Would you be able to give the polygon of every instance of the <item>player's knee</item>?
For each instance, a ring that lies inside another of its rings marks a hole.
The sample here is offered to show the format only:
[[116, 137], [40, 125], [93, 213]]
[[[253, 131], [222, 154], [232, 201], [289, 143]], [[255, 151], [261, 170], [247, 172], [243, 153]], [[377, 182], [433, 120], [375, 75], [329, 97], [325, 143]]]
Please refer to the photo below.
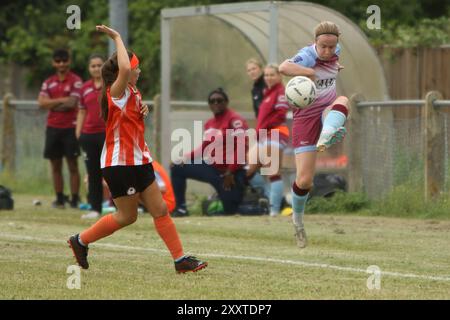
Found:
[[72, 175], [78, 175], [79, 173], [78, 167], [69, 167], [69, 173]]
[[70, 161], [68, 164], [68, 169], [71, 175], [72, 174], [77, 174], [79, 173], [78, 166], [77, 162], [75, 161]]
[[301, 189], [305, 189], [306, 190], [311, 188], [313, 184], [313, 178], [309, 176], [299, 176], [301, 177], [297, 177], [295, 181], [296, 185]]
[[51, 164], [51, 168], [53, 172], [58, 172], [62, 171], [62, 162], [58, 161], [52, 161]]
[[124, 227], [133, 224], [137, 219], [137, 212], [136, 214], [130, 215], [118, 215], [116, 218], [117, 222], [122, 226]]
[[340, 104], [341, 104], [348, 108], [349, 100], [346, 96], [339, 96], [336, 100], [337, 103]]
[[136, 222], [137, 220], [137, 213], [136, 215], [132, 215], [128, 217], [127, 216], [126, 223], [128, 225], [130, 225]]
[[163, 201], [161, 201], [160, 205], [158, 207], [152, 215], [155, 218], [161, 217], [167, 215], [168, 213], [168, 211], [166, 203]]
[[62, 174], [62, 167], [60, 166], [52, 166], [52, 169], [51, 167], [53, 174]]

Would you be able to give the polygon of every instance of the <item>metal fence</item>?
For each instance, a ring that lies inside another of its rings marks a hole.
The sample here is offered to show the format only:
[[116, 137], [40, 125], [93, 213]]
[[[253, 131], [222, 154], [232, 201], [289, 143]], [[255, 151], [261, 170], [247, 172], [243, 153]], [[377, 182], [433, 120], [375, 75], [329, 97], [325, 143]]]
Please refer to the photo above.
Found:
[[[351, 109], [348, 123], [349, 133], [345, 141], [345, 152], [348, 157], [348, 165], [345, 172], [348, 179], [350, 191], [363, 191], [371, 198], [378, 198], [391, 191], [398, 186], [403, 185], [413, 186], [424, 190], [425, 194], [430, 197], [450, 190], [449, 163], [449, 141], [450, 137], [449, 118], [446, 107], [450, 106], [450, 100], [442, 100], [438, 93], [430, 92], [425, 100], [367, 101], [360, 95], [354, 95], [351, 99]], [[9, 166], [17, 173], [17, 178], [40, 183], [44, 181], [48, 183], [50, 176], [47, 162], [42, 160], [45, 135], [45, 127], [47, 112], [39, 109], [36, 100], [16, 100], [6, 97], [0, 104], [0, 131], [2, 135], [0, 143], [0, 172]], [[161, 126], [177, 126], [181, 124], [180, 120], [190, 120], [173, 117], [173, 124], [164, 124], [159, 121], [160, 100], [157, 95], [154, 100], [143, 101], [153, 108], [150, 117], [146, 118], [146, 140], [151, 144], [153, 153], [158, 158], [162, 143], [169, 143], [160, 136]], [[205, 110], [207, 103], [198, 101], [187, 102], [183, 101], [171, 101], [172, 106], [184, 110]], [[393, 110], [407, 107], [421, 109], [420, 116], [405, 118], [396, 117]], [[4, 107], [7, 102], [9, 109]]]
[[[9, 96], [5, 96], [2, 102], [0, 101], [0, 180], [7, 179], [5, 173], [9, 174], [13, 173], [13, 180], [4, 181], [0, 181], [0, 184], [5, 183], [12, 183], [18, 190], [46, 191], [50, 190], [50, 186], [51, 176], [48, 161], [44, 161], [43, 154], [45, 140], [46, 120], [48, 111], [40, 109], [36, 100], [17, 100], [13, 99]], [[154, 141], [153, 131], [152, 114], [146, 118], [146, 126], [151, 129], [146, 131], [146, 140], [150, 143]], [[83, 178], [85, 172], [85, 166], [79, 163], [80, 171]], [[70, 180], [65, 169], [63, 172], [65, 181]], [[153, 101], [143, 101], [149, 105], [153, 105]]]

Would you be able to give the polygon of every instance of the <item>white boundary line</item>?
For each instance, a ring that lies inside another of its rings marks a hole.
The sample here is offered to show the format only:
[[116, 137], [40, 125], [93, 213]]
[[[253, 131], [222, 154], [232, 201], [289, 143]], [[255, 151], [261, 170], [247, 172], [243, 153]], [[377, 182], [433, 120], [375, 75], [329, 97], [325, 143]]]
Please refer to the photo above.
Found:
[[[318, 268], [331, 269], [341, 271], [363, 273], [368, 274], [367, 270], [359, 268], [338, 266], [322, 263], [316, 263], [293, 260], [277, 259], [262, 257], [243, 256], [235, 255], [230, 255], [210, 253], [197, 253], [202, 256], [230, 259], [247, 260], [265, 262], [269, 262], [281, 264], [288, 264], [314, 268]], [[401, 278], [407, 278], [428, 280], [450, 282], [450, 277], [437, 276], [421, 275], [406, 273], [393, 272], [385, 271], [381, 271], [381, 276], [389, 276]], [[169, 251], [160, 249], [129, 246], [109, 243], [97, 243], [90, 246], [93, 247], [99, 247], [117, 249], [122, 249], [138, 251], [142, 251], [162, 253], [166, 254]], [[54, 243], [67, 244], [62, 240], [38, 238], [29, 236], [23, 236], [11, 234], [0, 233], [0, 239], [6, 239], [26, 241], [34, 241], [48, 243]]]

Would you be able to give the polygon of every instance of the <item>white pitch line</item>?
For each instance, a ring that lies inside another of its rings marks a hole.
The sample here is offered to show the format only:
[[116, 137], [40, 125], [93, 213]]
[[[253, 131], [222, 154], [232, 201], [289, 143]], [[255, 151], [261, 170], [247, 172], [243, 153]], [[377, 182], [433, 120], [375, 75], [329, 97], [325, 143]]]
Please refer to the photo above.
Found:
[[[199, 255], [203, 256], [229, 259], [246, 260], [277, 263], [280, 264], [288, 264], [314, 268], [320, 268], [331, 269], [341, 271], [363, 273], [368, 273], [367, 270], [359, 268], [338, 266], [322, 263], [316, 263], [293, 260], [278, 259], [262, 257], [243, 256], [235, 255], [230, 255], [211, 253], [198, 253]], [[429, 280], [450, 282], [450, 277], [419, 275], [407, 273], [392, 272], [386, 271], [381, 271], [381, 276], [389, 276], [403, 278], [408, 278]], [[163, 249], [149, 248], [130, 246], [107, 243], [96, 243], [91, 245], [91, 247], [100, 247], [116, 249], [121, 249], [138, 251], [142, 251], [162, 253], [166, 254], [168, 251]], [[65, 244], [64, 240], [38, 238], [29, 236], [23, 236], [10, 234], [0, 233], [0, 238], [7, 239], [13, 239], [25, 241], [35, 241], [47, 243], [56, 243]]]

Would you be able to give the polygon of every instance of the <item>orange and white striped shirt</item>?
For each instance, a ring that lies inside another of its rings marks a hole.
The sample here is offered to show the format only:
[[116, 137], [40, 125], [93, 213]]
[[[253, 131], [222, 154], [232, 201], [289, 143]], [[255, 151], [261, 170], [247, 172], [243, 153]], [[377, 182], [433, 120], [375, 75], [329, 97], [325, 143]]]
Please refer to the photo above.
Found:
[[135, 89], [129, 84], [122, 97], [118, 98], [111, 97], [110, 92], [110, 88], [107, 88], [108, 110], [108, 116], [106, 124], [106, 137], [101, 156], [101, 168], [113, 166], [130, 166], [143, 165], [153, 162], [144, 137], [145, 126], [143, 116], [140, 112], [142, 98], [139, 90]]

